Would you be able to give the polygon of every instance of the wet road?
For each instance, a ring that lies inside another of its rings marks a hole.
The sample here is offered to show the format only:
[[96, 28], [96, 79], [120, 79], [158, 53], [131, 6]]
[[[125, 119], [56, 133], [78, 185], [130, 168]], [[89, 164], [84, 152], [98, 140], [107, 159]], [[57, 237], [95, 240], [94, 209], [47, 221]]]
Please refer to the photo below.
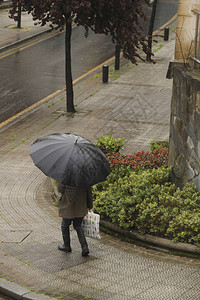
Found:
[[[2, 78], [0, 91], [1, 107], [1, 111], [0, 122], [7, 119], [11, 115], [20, 111], [37, 102], [43, 98], [58, 90], [63, 88], [65, 84], [64, 46], [64, 41], [65, 33], [61, 33], [54, 37], [39, 43], [29, 48], [14, 54], [4, 59], [0, 60], [0, 78]], [[73, 79], [77, 78], [102, 62], [114, 55], [114, 48], [109, 37], [95, 35], [91, 33], [87, 39], [84, 36], [84, 27], [77, 27], [73, 29], [72, 42], [72, 63]]]
[[[34, 45], [28, 48], [18, 52], [6, 58], [0, 59], [0, 76], [1, 80], [0, 93], [0, 123], [19, 112], [65, 86], [64, 53], [64, 38], [65, 34], [61, 33], [54, 37]], [[88, 38], [84, 37], [84, 27], [77, 27], [73, 29], [72, 40], [72, 65], [73, 79], [76, 79], [88, 71], [100, 64], [114, 55], [114, 47], [109, 37], [102, 35], [96, 35], [91, 32]], [[158, 28], [169, 20], [177, 11], [177, 4], [178, 0], [159, 0], [157, 7], [157, 11], [154, 30]], [[150, 19], [151, 9], [147, 7], [146, 12]], [[146, 33], [148, 30], [148, 21], [144, 25]]]

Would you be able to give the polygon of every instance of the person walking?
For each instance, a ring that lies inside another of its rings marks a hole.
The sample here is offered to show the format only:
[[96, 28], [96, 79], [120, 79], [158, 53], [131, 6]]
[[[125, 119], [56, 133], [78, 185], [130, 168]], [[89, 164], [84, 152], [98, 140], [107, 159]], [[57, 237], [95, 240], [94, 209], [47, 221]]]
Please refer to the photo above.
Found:
[[92, 191], [90, 187], [81, 187], [77, 188], [65, 185], [58, 183], [58, 191], [62, 194], [58, 202], [58, 206], [59, 216], [62, 217], [61, 228], [63, 240], [63, 245], [59, 245], [58, 248], [59, 250], [67, 252], [71, 252], [72, 250], [70, 244], [70, 232], [69, 227], [73, 222], [73, 226], [77, 233], [78, 238], [81, 245], [82, 251], [82, 256], [87, 256], [89, 253], [88, 245], [86, 240], [82, 226], [83, 218], [88, 214], [88, 210], [92, 209], [93, 205]]

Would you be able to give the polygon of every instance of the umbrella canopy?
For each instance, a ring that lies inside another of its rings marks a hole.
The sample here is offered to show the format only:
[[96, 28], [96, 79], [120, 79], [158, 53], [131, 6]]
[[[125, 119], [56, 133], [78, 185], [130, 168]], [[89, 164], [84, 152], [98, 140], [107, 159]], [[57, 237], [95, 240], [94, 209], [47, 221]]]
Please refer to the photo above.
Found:
[[99, 182], [105, 181], [106, 178], [110, 172], [109, 162], [101, 150], [90, 141], [80, 136], [68, 133], [55, 133], [37, 139], [31, 146], [31, 150], [30, 155], [35, 165], [46, 175], [66, 185], [77, 187], [84, 186], [91, 186]]

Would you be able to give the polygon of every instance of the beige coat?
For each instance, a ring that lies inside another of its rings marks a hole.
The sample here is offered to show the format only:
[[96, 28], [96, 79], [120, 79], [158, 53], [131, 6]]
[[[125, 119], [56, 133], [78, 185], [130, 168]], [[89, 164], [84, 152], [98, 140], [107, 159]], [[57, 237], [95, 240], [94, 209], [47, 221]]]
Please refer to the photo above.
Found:
[[93, 205], [91, 187], [85, 187], [75, 188], [63, 185], [64, 184], [59, 183], [58, 186], [58, 190], [62, 195], [58, 202], [58, 206], [59, 216], [63, 218], [71, 219], [79, 217], [83, 217], [87, 215], [88, 211], [88, 209], [92, 209]]

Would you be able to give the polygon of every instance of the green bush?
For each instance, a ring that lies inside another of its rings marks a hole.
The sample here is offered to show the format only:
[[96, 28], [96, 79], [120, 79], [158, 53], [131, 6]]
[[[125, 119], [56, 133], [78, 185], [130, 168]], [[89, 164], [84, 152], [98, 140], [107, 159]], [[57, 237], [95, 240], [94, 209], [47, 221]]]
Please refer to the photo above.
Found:
[[103, 135], [105, 136], [101, 136], [100, 139], [94, 144], [97, 146], [105, 153], [103, 154], [119, 152], [123, 149], [124, 143], [125, 138], [121, 139], [122, 138], [114, 138], [110, 135]]
[[175, 241], [187, 242], [200, 245], [200, 214], [199, 210], [200, 204], [200, 195], [196, 191], [194, 185], [188, 184], [181, 190], [172, 182], [171, 168], [161, 167], [157, 169], [141, 171], [137, 173], [132, 172], [130, 168], [124, 169], [120, 169], [118, 173], [113, 172], [108, 176], [108, 180], [104, 183], [99, 184], [93, 187], [94, 200], [94, 210], [100, 214], [102, 218], [106, 218], [113, 222], [117, 223], [119, 226], [128, 230], [136, 230], [144, 235], [145, 233], [173, 239]]
[[174, 239], [174, 241], [179, 241], [183, 242], [188, 241], [188, 242], [193, 244], [200, 245], [200, 213], [199, 208], [197, 209], [188, 211], [182, 210], [181, 210], [180, 214], [179, 214], [173, 218], [169, 224], [169, 228], [167, 230], [167, 236], [168, 236]]
[[150, 146], [149, 146], [151, 151], [156, 150], [154, 149], [159, 149], [163, 148], [163, 149], [167, 148], [167, 150], [169, 146], [169, 142], [168, 140], [162, 141], [157, 141], [153, 140], [150, 144]]

